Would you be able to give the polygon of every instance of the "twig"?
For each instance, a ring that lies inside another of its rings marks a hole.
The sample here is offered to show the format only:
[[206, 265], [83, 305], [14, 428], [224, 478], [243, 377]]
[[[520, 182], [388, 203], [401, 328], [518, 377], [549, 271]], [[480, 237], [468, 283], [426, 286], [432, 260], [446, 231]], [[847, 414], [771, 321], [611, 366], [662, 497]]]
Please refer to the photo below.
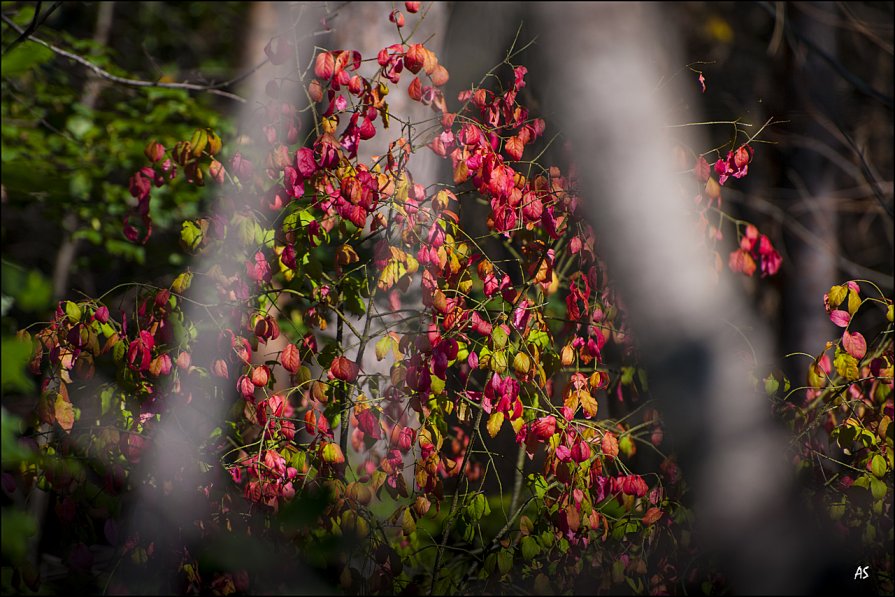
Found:
[[[139, 80], [116, 76], [90, 61], [78, 55], [65, 50], [29, 34], [26, 39], [44, 46], [56, 54], [78, 63], [90, 69], [98, 76], [112, 82], [132, 87], [181, 89], [193, 91], [203, 91], [246, 104], [245, 98], [218, 88], [239, 80], [258, 69], [260, 65], [232, 81], [211, 85], [201, 85], [183, 82], [175, 82], [171, 83], [165, 82]], [[3, 21], [17, 32], [24, 35], [26, 32], [5, 15], [0, 15]]]
[[[458, 507], [460, 487], [460, 479], [458, 475], [457, 483], [452, 502], [450, 512], [445, 521], [441, 540], [437, 549], [432, 571], [432, 576], [428, 594], [433, 596], [438, 575], [442, 557], [445, 549]], [[484, 410], [480, 408], [477, 413], [475, 421], [473, 425], [473, 430], [478, 430], [480, 426]], [[467, 451], [468, 454], [472, 452], [475, 445], [475, 441], [477, 434], [473, 432]], [[464, 460], [464, 468], [468, 462], [468, 458]]]
[[25, 40], [39, 29], [50, 15], [61, 5], [61, 1], [55, 2], [41, 17], [40, 10], [42, 2], [38, 1], [36, 4], [34, 15], [30, 24], [24, 31], [21, 31], [19, 37], [15, 40], [3, 50], [2, 54], [5, 55]]

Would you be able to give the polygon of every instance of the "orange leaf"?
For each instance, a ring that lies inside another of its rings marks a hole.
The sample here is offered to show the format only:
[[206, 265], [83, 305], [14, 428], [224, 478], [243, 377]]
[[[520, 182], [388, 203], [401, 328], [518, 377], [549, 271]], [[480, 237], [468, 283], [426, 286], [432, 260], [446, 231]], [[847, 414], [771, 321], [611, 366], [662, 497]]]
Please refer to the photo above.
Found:
[[515, 160], [521, 160], [524, 148], [524, 145], [521, 139], [517, 136], [511, 136], [506, 142], [504, 148], [507, 154], [508, 155]]
[[586, 418], [591, 418], [596, 415], [598, 408], [598, 403], [587, 390], [579, 390], [579, 399]]
[[660, 508], [656, 507], [651, 507], [645, 514], [642, 519], [643, 524], [648, 526], [653, 524], [657, 522], [663, 516], [663, 512]]
[[422, 97], [422, 86], [419, 77], [415, 77], [411, 83], [408, 88], [408, 94], [411, 99], [415, 101], [420, 101]]
[[284, 349], [280, 357], [280, 363], [290, 374], [296, 374], [300, 366], [300, 360], [297, 347], [294, 344], [290, 343]]
[[449, 74], [446, 68], [441, 65], [437, 65], [429, 76], [433, 84], [438, 87], [445, 85], [449, 79]]

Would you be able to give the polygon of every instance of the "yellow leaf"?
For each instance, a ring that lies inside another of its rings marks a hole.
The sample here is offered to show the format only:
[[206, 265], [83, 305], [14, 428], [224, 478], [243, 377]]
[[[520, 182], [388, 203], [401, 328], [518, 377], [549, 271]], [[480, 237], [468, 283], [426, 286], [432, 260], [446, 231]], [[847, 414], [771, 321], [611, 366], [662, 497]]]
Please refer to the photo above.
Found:
[[860, 306], [862, 302], [860, 298], [857, 293], [850, 289], [848, 296], [848, 310], [849, 314], [853, 316]]
[[829, 303], [831, 307], [835, 307], [839, 306], [846, 297], [848, 290], [847, 286], [843, 285], [838, 285], [832, 287], [828, 293]]
[[568, 393], [564, 400], [564, 406], [570, 409], [573, 413], [577, 410], [579, 403], [579, 391], [575, 391], [573, 390]]
[[490, 436], [493, 438], [497, 435], [504, 421], [504, 414], [501, 412], [497, 412], [491, 414], [488, 420], [487, 425], [487, 430]]
[[54, 412], [56, 420], [59, 424], [66, 432], [70, 432], [73, 426], [75, 418], [74, 408], [70, 402], [66, 400], [62, 393], [56, 395], [57, 396], [54, 403]]

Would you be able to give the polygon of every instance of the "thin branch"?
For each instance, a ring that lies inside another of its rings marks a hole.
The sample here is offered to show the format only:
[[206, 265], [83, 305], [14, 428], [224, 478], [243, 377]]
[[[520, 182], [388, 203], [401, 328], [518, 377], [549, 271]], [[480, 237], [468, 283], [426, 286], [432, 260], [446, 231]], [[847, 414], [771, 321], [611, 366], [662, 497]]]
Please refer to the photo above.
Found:
[[34, 15], [30, 24], [24, 31], [20, 32], [19, 37], [3, 50], [2, 54], [5, 55], [25, 40], [39, 29], [50, 15], [63, 3], [60, 1], [55, 2], [41, 17], [40, 10], [42, 2], [38, 1], [36, 4]]
[[[78, 63], [90, 69], [98, 76], [112, 82], [132, 87], [149, 88], [164, 88], [206, 92], [246, 104], [246, 99], [232, 93], [224, 91], [218, 88], [239, 80], [243, 78], [261, 66], [256, 67], [247, 73], [231, 81], [212, 85], [204, 85], [182, 82], [169, 83], [140, 80], [116, 76], [90, 61], [76, 54], [72, 53], [31, 35], [27, 35], [26, 39], [44, 46], [56, 54]], [[3, 21], [18, 33], [25, 34], [25, 30], [21, 28], [5, 15], [0, 15]]]

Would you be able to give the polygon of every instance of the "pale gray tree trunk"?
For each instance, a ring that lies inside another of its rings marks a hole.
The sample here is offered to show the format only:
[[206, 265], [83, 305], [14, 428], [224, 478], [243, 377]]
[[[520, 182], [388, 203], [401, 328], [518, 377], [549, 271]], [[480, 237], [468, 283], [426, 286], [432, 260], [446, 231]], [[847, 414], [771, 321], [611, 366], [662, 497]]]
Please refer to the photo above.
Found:
[[[657, 70], [654, 40], [667, 36], [659, 8], [651, 4], [539, 4], [536, 21], [543, 25], [542, 47], [549, 53], [553, 76], [549, 103], [575, 147], [582, 192], [613, 280], [618, 284], [628, 308], [629, 319], [667, 425], [667, 436], [678, 449], [682, 471], [695, 491], [695, 513], [703, 546], [722, 557], [737, 593], [800, 592], [811, 573], [807, 547], [792, 500], [793, 481], [783, 439], [772, 422], [768, 403], [755, 393], [748, 379], [748, 364], [741, 361], [742, 340], [728, 330], [724, 321], [734, 313], [741, 328], [748, 330], [756, 354], [767, 354], [770, 348], [767, 332], [723, 275], [715, 284], [708, 257], [695, 238], [684, 200], [679, 196], [668, 150], [664, 145], [663, 115], [673, 100], [673, 86], [656, 87], [665, 72]], [[663, 60], [685, 65], [673, 48], [663, 47]]]

